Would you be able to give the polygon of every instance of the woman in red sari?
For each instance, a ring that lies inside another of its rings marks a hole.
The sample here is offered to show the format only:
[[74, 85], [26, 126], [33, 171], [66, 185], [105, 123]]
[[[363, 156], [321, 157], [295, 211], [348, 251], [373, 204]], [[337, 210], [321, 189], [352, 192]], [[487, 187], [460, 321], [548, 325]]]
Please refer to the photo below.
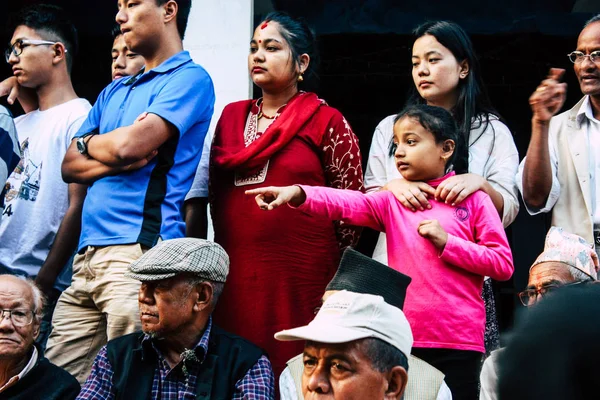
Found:
[[313, 93], [300, 91], [298, 86], [313, 77], [316, 58], [314, 35], [306, 25], [283, 13], [272, 13], [256, 29], [252, 38], [248, 64], [253, 82], [262, 89], [263, 98], [232, 103], [225, 108], [217, 126], [211, 154], [211, 204], [215, 233], [215, 241], [222, 245], [230, 256], [230, 273], [215, 314], [215, 322], [224, 329], [246, 338], [267, 351], [277, 375], [282, 371], [287, 360], [302, 352], [304, 344], [296, 342], [278, 342], [273, 337], [275, 332], [308, 323], [314, 316], [314, 311], [327, 284], [336, 271], [342, 249], [358, 240], [357, 229], [314, 218], [284, 207], [273, 213], [262, 213], [255, 205], [253, 198], [244, 194], [245, 190], [267, 185], [280, 186], [294, 184], [318, 185], [355, 190], [363, 190], [363, 178], [358, 140], [340, 112], [329, 106]]

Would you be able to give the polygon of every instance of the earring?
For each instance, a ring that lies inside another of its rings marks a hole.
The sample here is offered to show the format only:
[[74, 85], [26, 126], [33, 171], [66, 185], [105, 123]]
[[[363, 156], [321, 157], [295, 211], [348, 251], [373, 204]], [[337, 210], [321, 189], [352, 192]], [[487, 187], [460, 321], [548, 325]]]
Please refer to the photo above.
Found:
[[298, 82], [303, 82], [304, 78], [303, 79], [303, 74], [300, 74], [297, 79]]

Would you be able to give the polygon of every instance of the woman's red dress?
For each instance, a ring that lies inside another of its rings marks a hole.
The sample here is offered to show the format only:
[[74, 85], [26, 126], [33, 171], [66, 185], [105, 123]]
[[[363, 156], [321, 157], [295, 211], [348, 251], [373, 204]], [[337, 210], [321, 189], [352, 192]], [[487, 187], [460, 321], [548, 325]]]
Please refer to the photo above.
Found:
[[301, 184], [361, 190], [363, 185], [360, 153], [357, 138], [341, 114], [310, 93], [299, 93], [283, 108], [280, 115], [262, 135], [256, 131], [256, 115], [259, 111], [255, 100], [232, 103], [225, 108], [217, 126], [211, 154], [211, 206], [215, 231], [215, 241], [223, 246], [230, 258], [230, 274], [214, 315], [217, 324], [228, 331], [240, 335], [266, 350], [277, 375], [284, 369], [286, 361], [303, 351], [303, 342], [279, 342], [272, 337], [278, 331], [307, 324], [314, 316], [314, 309], [319, 306], [325, 287], [336, 271], [340, 256], [340, 246], [348, 246], [358, 238], [354, 227], [343, 227], [328, 220], [311, 217], [286, 205], [268, 213], [258, 208], [252, 196], [245, 195], [245, 190], [266, 186], [282, 186]]

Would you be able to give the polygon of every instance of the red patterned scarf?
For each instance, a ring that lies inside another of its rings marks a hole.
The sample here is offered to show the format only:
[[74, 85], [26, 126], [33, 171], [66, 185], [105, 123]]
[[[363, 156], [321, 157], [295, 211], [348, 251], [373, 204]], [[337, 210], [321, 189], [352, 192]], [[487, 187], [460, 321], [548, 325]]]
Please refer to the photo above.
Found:
[[234, 169], [253, 170], [261, 167], [275, 154], [288, 144], [313, 116], [324, 102], [313, 93], [300, 93], [289, 102], [281, 114], [268, 128], [262, 136], [246, 147], [244, 143], [244, 130], [250, 107], [252, 103], [247, 103], [245, 107], [238, 107], [227, 112], [227, 107], [220, 119], [216, 129], [216, 136], [223, 132], [230, 132], [236, 136], [228, 139], [229, 146], [223, 146], [216, 142], [213, 146], [211, 157], [214, 163], [220, 168], [229, 170]]

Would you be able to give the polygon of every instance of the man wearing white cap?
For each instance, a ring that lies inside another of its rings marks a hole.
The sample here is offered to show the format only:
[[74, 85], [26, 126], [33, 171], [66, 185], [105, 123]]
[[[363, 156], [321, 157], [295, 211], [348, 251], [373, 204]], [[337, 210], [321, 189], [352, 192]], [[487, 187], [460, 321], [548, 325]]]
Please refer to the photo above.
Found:
[[328, 297], [312, 322], [305, 326], [276, 333], [275, 338], [282, 341], [299, 340], [306, 340], [303, 356], [304, 370], [302, 381], [303, 396], [307, 400], [317, 396], [348, 400], [359, 399], [401, 399], [407, 383], [408, 358], [413, 342], [413, 338], [409, 323], [401, 310], [386, 303], [381, 296], [341, 291]]
[[[402, 310], [404, 305], [407, 288], [411, 281], [410, 277], [391, 268], [348, 247], [344, 252], [337, 271], [335, 275], [329, 283], [323, 296], [323, 301], [333, 294], [343, 290], [351, 292], [382, 296], [385, 302], [390, 305]], [[426, 362], [408, 354], [408, 382], [404, 392], [403, 400], [452, 400], [452, 395], [449, 388], [445, 382], [443, 373]], [[304, 371], [303, 353], [287, 361], [287, 366], [279, 378], [281, 400], [304, 400], [302, 393], [302, 378]]]
[[[528, 285], [525, 291], [519, 293], [519, 299], [524, 306], [534, 306], [545, 296], [555, 290], [568, 286], [576, 285], [596, 280], [599, 266], [598, 258], [593, 245], [587, 242], [580, 236], [566, 232], [562, 228], [552, 227], [547, 234], [544, 249], [530, 268]], [[498, 400], [497, 386], [498, 382], [498, 374], [497, 361], [502, 348], [491, 353], [483, 366], [480, 378], [481, 387], [480, 400]]]

